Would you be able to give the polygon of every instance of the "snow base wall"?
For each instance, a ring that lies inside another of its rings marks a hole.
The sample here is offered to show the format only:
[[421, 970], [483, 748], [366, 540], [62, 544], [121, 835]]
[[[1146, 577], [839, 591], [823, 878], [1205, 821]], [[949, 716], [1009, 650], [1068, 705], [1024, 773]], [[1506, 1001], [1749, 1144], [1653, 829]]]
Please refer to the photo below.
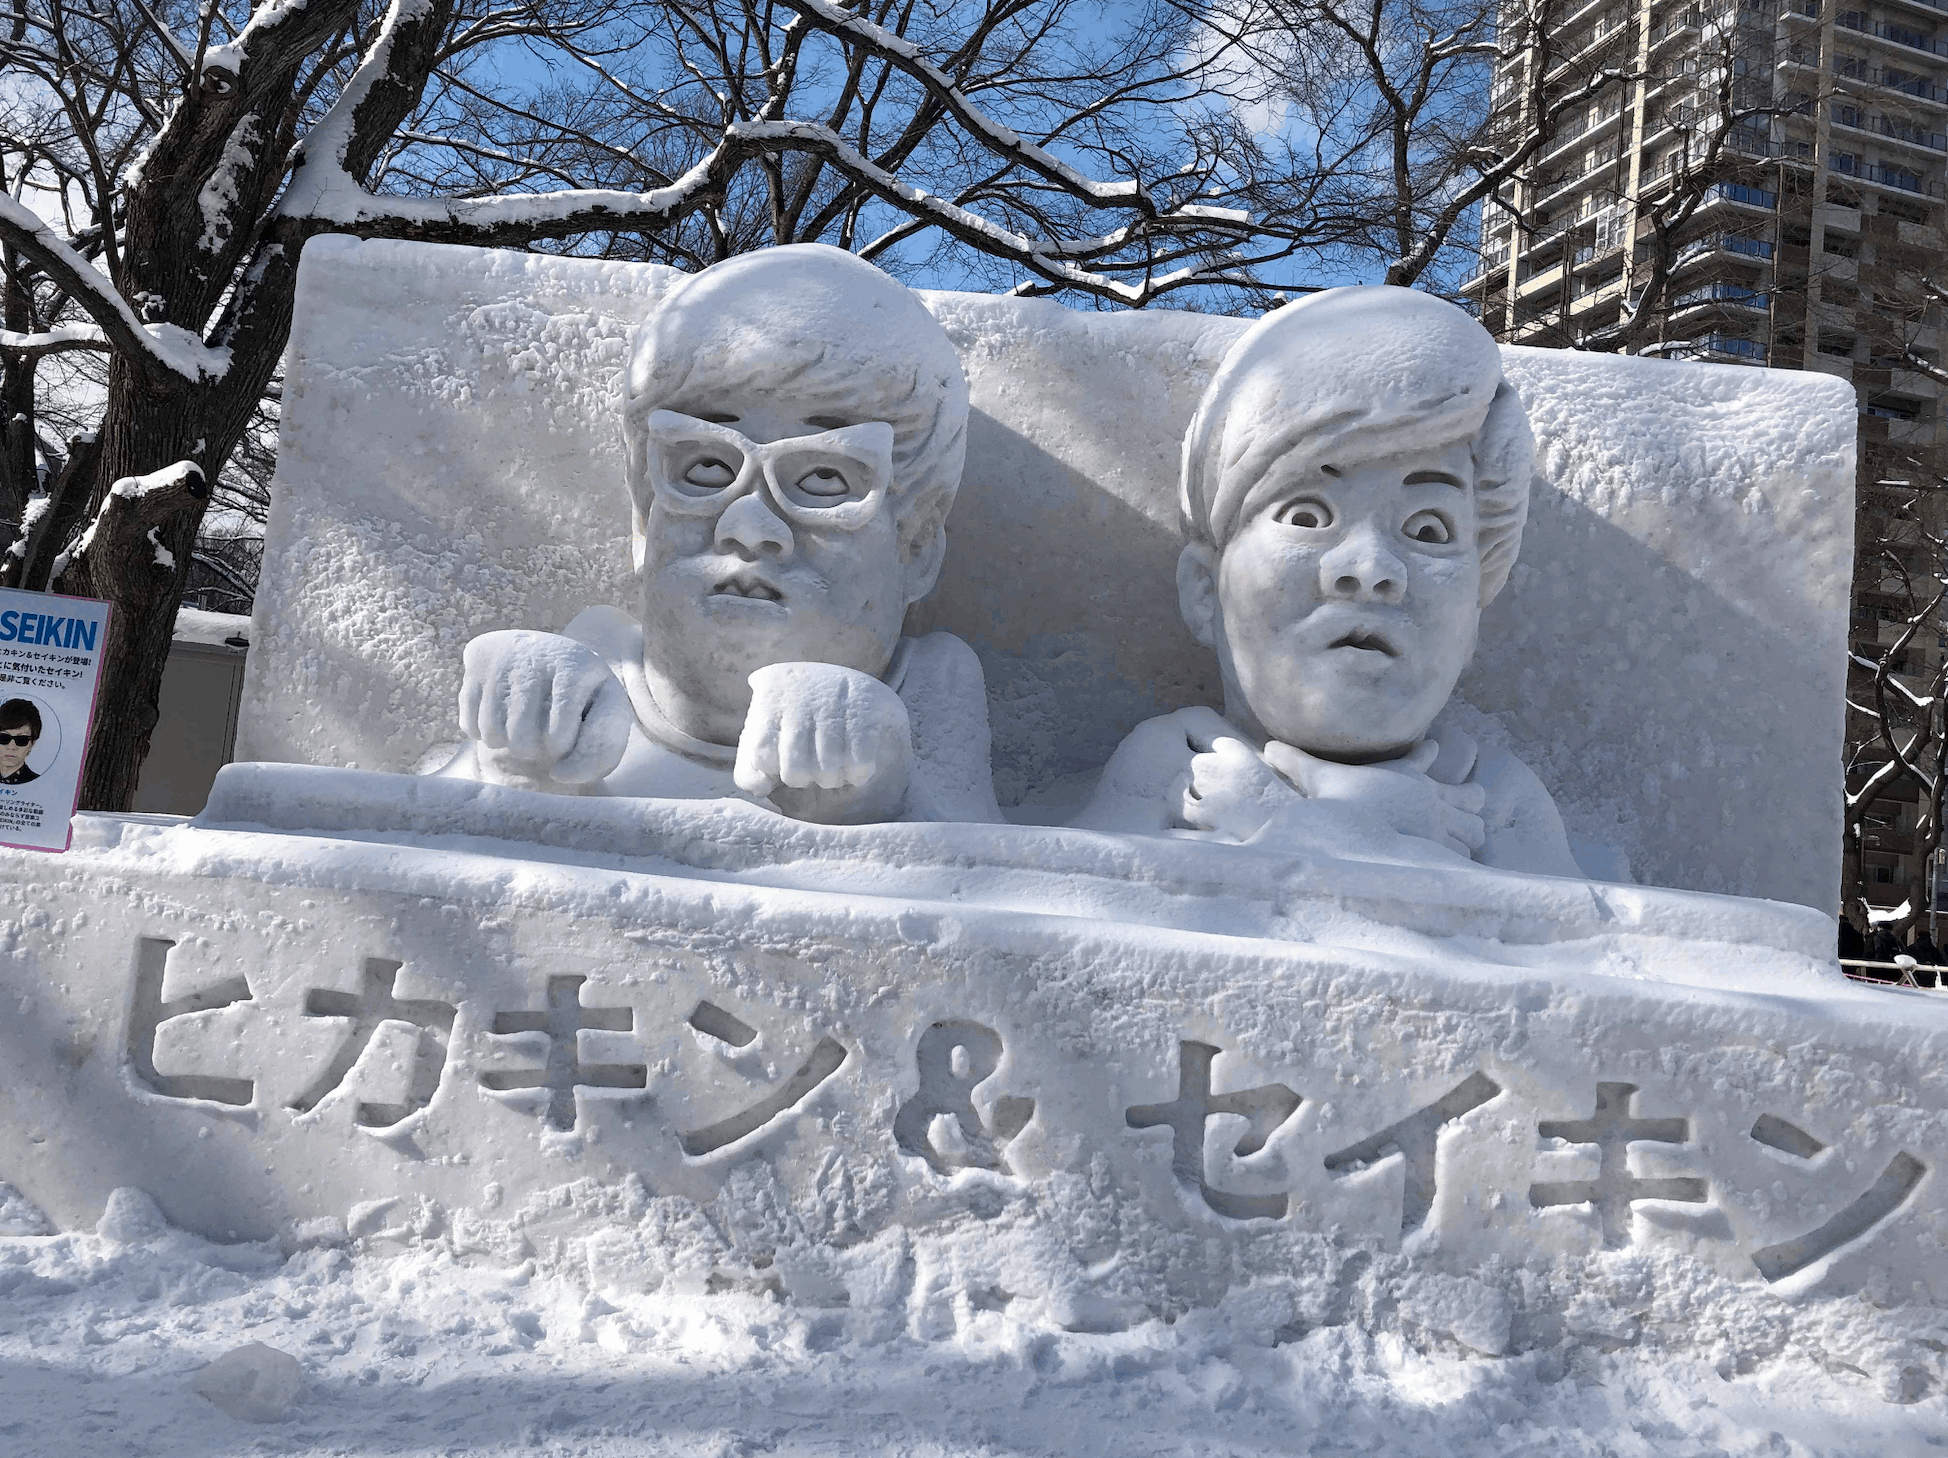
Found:
[[[980, 903], [993, 827], [905, 827], [897, 856], [867, 844], [878, 831], [796, 826], [742, 805], [655, 807], [646, 845], [608, 856], [461, 834], [375, 839], [82, 816], [74, 853], [58, 858], [9, 853], [0, 895], [0, 997], [9, 1008], [0, 1081], [0, 1174], [67, 1228], [95, 1223], [118, 1186], [147, 1190], [175, 1224], [219, 1238], [426, 1240], [507, 1265], [571, 1248], [594, 1284], [670, 1292], [756, 1291], [929, 1329], [1005, 1306], [1075, 1330], [1110, 1330], [1219, 1304], [1289, 1325], [1354, 1320], [1497, 1354], [1570, 1335], [1619, 1342], [1652, 1323], [1680, 1342], [1744, 1353], [1841, 1314], [1932, 1382], [1947, 1333], [1948, 1007], [1843, 983], [1818, 951], [1832, 924], [1803, 908], [1494, 874], [1293, 863], [1213, 916], [1281, 915], [1284, 941], [1109, 921], [1091, 889], [1148, 883], [1153, 906], [1193, 905], [1192, 860], [1116, 838], [1021, 830], [1075, 889], [1066, 908]], [[1378, 920], [1387, 889], [1444, 911], [1420, 934]], [[770, 825], [780, 837], [756, 871], [722, 851]], [[523, 792], [469, 787], [503, 815], [540, 814]]]

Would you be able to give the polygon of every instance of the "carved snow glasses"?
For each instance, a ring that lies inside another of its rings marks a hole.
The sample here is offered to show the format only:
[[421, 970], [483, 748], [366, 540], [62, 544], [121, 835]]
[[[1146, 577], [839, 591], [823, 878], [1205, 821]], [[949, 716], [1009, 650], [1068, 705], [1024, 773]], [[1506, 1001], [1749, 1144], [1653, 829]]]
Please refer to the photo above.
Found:
[[650, 453], [650, 476], [659, 500], [670, 510], [688, 516], [717, 516], [750, 491], [760, 490], [765, 504], [793, 527], [850, 531], [864, 528], [878, 512], [892, 474], [893, 427], [885, 422], [866, 422], [812, 435], [759, 444], [730, 427], [667, 410], [656, 410], [645, 421]]

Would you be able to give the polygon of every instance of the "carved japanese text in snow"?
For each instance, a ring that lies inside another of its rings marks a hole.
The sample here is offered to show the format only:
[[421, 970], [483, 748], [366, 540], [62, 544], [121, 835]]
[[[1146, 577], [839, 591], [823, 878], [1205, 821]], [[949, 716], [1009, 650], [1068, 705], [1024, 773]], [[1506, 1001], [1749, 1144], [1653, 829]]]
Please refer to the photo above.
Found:
[[[757, 1050], [759, 1029], [708, 997], [683, 1010], [658, 998], [657, 1027], [639, 1026], [645, 999], [616, 990], [593, 997], [587, 976], [547, 975], [526, 1007], [504, 1008], [398, 996], [399, 961], [366, 959], [355, 992], [304, 988], [301, 1017], [324, 1020], [336, 1039], [284, 1074], [303, 1090], [262, 1117], [304, 1117], [328, 1135], [327, 1105], [335, 1101], [355, 1126], [395, 1140], [438, 1125], [428, 1112], [477, 1088], [557, 1135], [596, 1140], [603, 1122], [690, 1160], [764, 1159], [763, 1134], [785, 1120], [817, 1114], [815, 1095], [853, 1059], [846, 1042], [815, 1029]], [[1322, 1155], [1325, 1196], [1295, 1206], [1289, 1173], [1297, 1150], [1274, 1144], [1308, 1102], [1331, 1102], [1338, 1077], [1327, 1069], [1291, 1069], [1286, 1080], [1219, 1088], [1220, 1045], [1183, 1037], [1171, 1066], [1131, 1070], [1132, 1086], [1175, 1084], [1175, 1097], [1121, 1108], [1125, 1134], [1163, 1131], [1168, 1140], [1119, 1138], [1097, 1145], [1098, 1130], [1044, 1128], [1043, 1141], [1078, 1138], [1070, 1159], [1106, 1158], [1112, 1167], [1167, 1155], [1170, 1175], [1194, 1209], [1219, 1222], [1283, 1222], [1331, 1228], [1359, 1227], [1376, 1212], [1371, 1201], [1334, 1199], [1334, 1186], [1399, 1178], [1398, 1202], [1367, 1235], [1390, 1241], [1438, 1226], [1442, 1172], [1474, 1169], [1479, 1146], [1505, 1142], [1517, 1128], [1534, 1144], [1526, 1188], [1498, 1191], [1492, 1181], [1469, 1180], [1466, 1200], [1486, 1202], [1510, 1230], [1525, 1226], [1524, 1209], [1557, 1213], [1586, 1227], [1593, 1247], [1618, 1250], [1634, 1243], [1633, 1210], [1649, 1201], [1679, 1219], [1686, 1204], [1714, 1214], [1713, 1165], [1683, 1113], [1646, 1116], [1635, 1107], [1646, 1095], [1635, 1083], [1591, 1080], [1588, 1117], [1507, 1117], [1501, 1081], [1477, 1068], [1433, 1100]], [[1010, 1162], [1009, 1148], [1037, 1117], [1037, 1098], [1007, 1090], [1036, 1087], [1038, 1069], [1017, 1056], [999, 1079], [1008, 1046], [1000, 1031], [975, 1020], [950, 1017], [929, 1022], [903, 1053], [899, 1087], [849, 1089], [844, 1097], [876, 1123], [851, 1135], [943, 1178], [973, 1170], [1032, 1184], [1035, 1164]], [[234, 1065], [203, 1050], [271, 1039], [284, 1047], [290, 1012], [257, 1004], [247, 980], [228, 979], [167, 1003], [156, 994], [172, 944], [145, 937], [136, 951], [135, 1009], [127, 1051], [130, 1071], [159, 1099], [254, 1107], [266, 1067]], [[1899, 1211], [1928, 1170], [1923, 1160], [1901, 1149], [1866, 1190], [1836, 1208], [1812, 1229], [1746, 1251], [1759, 1277], [1777, 1283], [1862, 1238]], [[686, 1096], [711, 1114], [693, 1128], [664, 1112], [678, 1070], [656, 1055], [670, 1034], [686, 1031], [709, 1053]], [[1828, 1146], [1793, 1120], [1771, 1110], [1756, 1117], [1745, 1137], [1811, 1172]], [[1683, 1167], [1685, 1174], [1639, 1175], [1631, 1147], [1671, 1145], [1659, 1167]], [[1694, 1221], [1697, 1239], [1731, 1240], [1722, 1219]], [[811, 1139], [836, 1149], [847, 1142], [823, 1119]]]

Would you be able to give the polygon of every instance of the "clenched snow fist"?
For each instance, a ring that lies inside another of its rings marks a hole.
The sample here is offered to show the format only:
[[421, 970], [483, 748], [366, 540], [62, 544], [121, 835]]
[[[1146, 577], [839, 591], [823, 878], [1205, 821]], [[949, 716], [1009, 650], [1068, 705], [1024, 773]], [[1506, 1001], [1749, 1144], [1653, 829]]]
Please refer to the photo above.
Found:
[[561, 635], [522, 630], [483, 633], [465, 647], [459, 709], [461, 731], [474, 742], [482, 778], [523, 787], [585, 789], [612, 773], [622, 758], [635, 718], [625, 687], [594, 652]]
[[253, 1342], [229, 1351], [199, 1374], [192, 1385], [194, 1391], [234, 1418], [255, 1422], [274, 1422], [285, 1416], [303, 1388], [302, 1368], [293, 1356], [260, 1342]]
[[878, 679], [857, 670], [826, 663], [796, 662], [770, 665], [751, 673], [752, 700], [739, 741], [734, 773], [736, 784], [748, 793], [767, 797], [793, 817], [828, 823], [862, 823], [896, 819], [905, 798], [912, 761], [912, 734], [908, 711], [898, 694]]
[[1426, 774], [1440, 752], [1440, 744], [1430, 738], [1401, 759], [1361, 765], [1326, 760], [1276, 740], [1266, 745], [1263, 758], [1310, 800], [1338, 802], [1372, 814], [1397, 833], [1428, 839], [1466, 857], [1483, 844], [1486, 832], [1481, 815], [1486, 792], [1475, 782], [1448, 786]]
[[1299, 793], [1260, 754], [1239, 738], [1224, 736], [1212, 740], [1208, 749], [1193, 756], [1178, 792], [1180, 819], [1190, 828], [1218, 832], [1242, 842], [1250, 839], [1277, 813], [1298, 799]]

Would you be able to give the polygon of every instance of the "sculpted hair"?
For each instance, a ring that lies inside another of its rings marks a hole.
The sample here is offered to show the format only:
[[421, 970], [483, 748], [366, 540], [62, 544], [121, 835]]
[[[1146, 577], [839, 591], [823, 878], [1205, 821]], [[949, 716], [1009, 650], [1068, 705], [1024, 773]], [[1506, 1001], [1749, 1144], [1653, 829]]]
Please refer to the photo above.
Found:
[[768, 249], [726, 261], [682, 280], [632, 336], [622, 409], [627, 481], [634, 510], [634, 557], [641, 566], [651, 491], [645, 423], [648, 414], [724, 391], [788, 394], [800, 416], [828, 416], [848, 422], [883, 421], [894, 427], [892, 504], [904, 549], [941, 531], [959, 486], [965, 460], [968, 391], [957, 353], [943, 328], [905, 287], [871, 264], [828, 245], [804, 244]]
[[1534, 468], [1534, 440], [1524, 405], [1502, 375], [1499, 348], [1479, 324], [1454, 305], [1415, 291], [1386, 285], [1326, 290], [1264, 316], [1233, 345], [1206, 391], [1183, 441], [1180, 510], [1186, 536], [1221, 550], [1252, 511], [1266, 505], [1252, 498], [1271, 467], [1296, 452], [1307, 462], [1343, 462], [1395, 451], [1471, 442], [1481, 573], [1480, 604], [1485, 607], [1505, 585], [1519, 552]]
[[34, 739], [39, 740], [43, 731], [43, 722], [38, 708], [30, 699], [14, 698], [0, 704], [0, 732], [15, 731], [25, 727]]

